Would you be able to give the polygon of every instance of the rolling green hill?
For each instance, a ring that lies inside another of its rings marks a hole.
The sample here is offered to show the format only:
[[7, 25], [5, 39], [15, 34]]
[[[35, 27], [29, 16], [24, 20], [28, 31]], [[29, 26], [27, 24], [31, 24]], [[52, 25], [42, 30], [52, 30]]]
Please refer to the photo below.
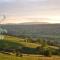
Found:
[[[41, 46], [41, 44], [33, 43], [26, 42], [24, 41], [25, 39], [14, 36], [4, 35], [5, 38], [2, 40], [0, 40], [0, 48], [15, 48], [24, 47], [28, 47], [29, 50], [27, 50], [34, 53], [34, 49], [39, 46]], [[60, 57], [58, 56], [46, 57], [41, 55], [31, 54], [23, 54], [23, 57], [16, 56], [15, 54], [10, 55], [6, 54], [4, 54], [0, 53], [0, 60], [29, 60], [27, 59], [31, 60], [35, 59], [33, 60], [47, 60], [45, 59], [49, 60], [53, 60], [54, 58], [58, 60], [60, 59]], [[49, 46], [50, 48], [57, 49], [58, 47], [53, 46]]]
[[[5, 38], [2, 40], [0, 40], [0, 48], [3, 48], [1, 47], [5, 48], [9, 47], [8, 48], [10, 47], [13, 48], [17, 48], [21, 46], [22, 47], [35, 48], [39, 46], [41, 46], [41, 44], [32, 43], [24, 42], [24, 39], [18, 37], [12, 36], [4, 35]], [[15, 56], [15, 54], [10, 55], [6, 54], [4, 54], [0, 53], [0, 60], [29, 60], [27, 59], [31, 60], [35, 59], [33, 60], [47, 60], [45, 59], [50, 60], [51, 60], [55, 59], [56, 60], [56, 59], [59, 60], [60, 58], [59, 56], [46, 57], [42, 56], [43, 55], [30, 54], [23, 54], [23, 57], [19, 57]], [[58, 47], [50, 46], [52, 48], [56, 49]], [[32, 49], [32, 51], [33, 51], [33, 50]]]
[[18, 46], [22, 45], [26, 47], [36, 48], [37, 46], [41, 46], [39, 44], [31, 43], [28, 42], [28, 43], [24, 41], [25, 39], [13, 36], [4, 35], [4, 39], [2, 40], [0, 40], [0, 44], [3, 44], [1, 45], [6, 44], [10, 46], [9, 44], [11, 44], [11, 46], [15, 46], [16, 48], [16, 44]]
[[30, 24], [30, 25], [26, 23], [24, 24], [12, 24], [0, 25], [2, 28], [7, 30], [8, 32], [8, 34], [18, 36], [27, 36], [35, 39], [36, 38], [40, 38], [40, 37], [44, 38], [48, 40], [53, 40], [57, 41], [58, 44], [60, 44], [60, 24]]
[[[13, 46], [17, 47], [16, 46], [16, 45], [19, 46], [21, 45], [22, 46], [33, 48], [35, 48], [39, 46], [41, 46], [41, 44], [28, 42], [25, 41], [26, 39], [14, 36], [4, 35], [3, 34], [4, 38], [3, 40], [0, 40], [0, 44], [3, 44], [1, 45], [5, 44]], [[51, 47], [53, 47], [52, 45]]]

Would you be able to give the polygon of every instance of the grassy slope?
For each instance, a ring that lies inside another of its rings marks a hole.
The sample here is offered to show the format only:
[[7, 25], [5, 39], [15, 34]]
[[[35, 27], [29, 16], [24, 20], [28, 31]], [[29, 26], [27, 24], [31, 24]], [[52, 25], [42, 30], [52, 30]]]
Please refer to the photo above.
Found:
[[[60, 60], [60, 57], [55, 56], [51, 57], [43, 57], [45, 56], [42, 57], [38, 55], [30, 55], [28, 56], [26, 55], [22, 57], [16, 57], [15, 55], [11, 55], [1, 54], [0, 52], [0, 60], [54, 60], [52, 59], [56, 60]], [[5, 39], [4, 40], [0, 40], [0, 47], [1, 45], [2, 44], [7, 43], [7, 45], [15, 47], [22, 45], [26, 46], [27, 47], [35, 48], [40, 45], [33, 43], [28, 43], [21, 41], [24, 40], [16, 37], [9, 36], [5, 36]], [[3, 43], [3, 41], [4, 41], [4, 42]]]
[[13, 42], [23, 45], [27, 47], [36, 48], [37, 46], [41, 46], [39, 44], [31, 43], [24, 42], [24, 39], [19, 38], [10, 36], [5, 36], [4, 40], [7, 41]]
[[[18, 43], [27, 47], [36, 48], [38, 46], [42, 46], [40, 44], [30, 43], [24, 42], [24, 39], [18, 38], [19, 37], [9, 36], [5, 36], [4, 40], [7, 41]], [[48, 47], [55, 48], [57, 49], [59, 47], [54, 46], [50, 46]]]

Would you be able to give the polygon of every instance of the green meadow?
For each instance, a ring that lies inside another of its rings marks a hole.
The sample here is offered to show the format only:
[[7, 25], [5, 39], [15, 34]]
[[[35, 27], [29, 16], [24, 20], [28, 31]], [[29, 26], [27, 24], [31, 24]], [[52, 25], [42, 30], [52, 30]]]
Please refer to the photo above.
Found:
[[[8, 47], [13, 48], [26, 47], [33, 49], [34, 49], [39, 46], [41, 46], [41, 44], [28, 42], [24, 41], [27, 40], [19, 37], [14, 36], [4, 35], [4, 39], [0, 40], [0, 48], [10, 48]], [[24, 56], [21, 57], [17, 56], [14, 54], [9, 55], [7, 54], [0, 53], [0, 60], [54, 60], [52, 59], [56, 60], [60, 60], [60, 56], [54, 55], [51, 56], [53, 57], [48, 57], [43, 55], [35, 54], [24, 54], [25, 53], [21, 54]], [[48, 46], [54, 49], [58, 49], [58, 47], [54, 46]], [[35, 51], [33, 50], [32, 50], [32, 53]], [[29, 49], [28, 51], [30, 51]]]

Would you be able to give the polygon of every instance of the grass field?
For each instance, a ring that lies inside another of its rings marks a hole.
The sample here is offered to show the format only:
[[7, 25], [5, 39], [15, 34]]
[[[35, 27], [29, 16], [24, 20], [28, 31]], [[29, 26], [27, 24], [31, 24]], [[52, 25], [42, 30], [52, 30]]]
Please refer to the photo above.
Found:
[[[37, 46], [41, 46], [39, 44], [36, 44], [36, 43], [27, 43], [22, 41], [24, 41], [25, 40], [17, 37], [13, 37], [13, 36], [5, 36], [4, 40], [0, 40], [0, 47], [6, 47], [7, 46], [7, 47], [15, 47], [15, 48], [20, 46], [25, 46], [25, 47], [36, 48]], [[23, 54], [23, 56], [22, 57], [19, 57], [13, 54], [12, 55], [8, 55], [8, 54], [2, 54], [2, 53], [0, 53], [0, 60], [60, 60], [60, 56], [45, 57], [45, 56], [41, 56], [41, 55]], [[51, 46], [52, 48], [55, 48], [55, 47], [53, 47]], [[58, 48], [56, 47], [56, 48]]]
[[47, 57], [36, 55], [23, 55], [23, 57], [16, 57], [15, 55], [11, 55], [1, 54], [0, 52], [0, 60], [60, 60], [60, 57], [58, 56]]
[[27, 47], [36, 48], [37, 46], [41, 46], [39, 44], [31, 43], [24, 42], [24, 39], [12, 36], [5, 36], [4, 40], [2, 41], [7, 41], [17, 43], [23, 45]]

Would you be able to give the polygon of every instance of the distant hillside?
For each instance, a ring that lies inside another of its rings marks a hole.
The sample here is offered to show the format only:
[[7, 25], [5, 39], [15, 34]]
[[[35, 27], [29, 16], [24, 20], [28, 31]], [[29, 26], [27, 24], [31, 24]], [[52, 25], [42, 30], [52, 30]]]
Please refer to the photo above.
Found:
[[22, 25], [29, 25], [40, 24], [51, 24], [47, 22], [25, 22], [23, 23], [19, 23]]
[[7, 29], [9, 34], [16, 35], [22, 35], [34, 37], [46, 36], [44, 37], [51, 36], [60, 36], [60, 24], [8, 24], [4, 25], [0, 25], [1, 27]]

